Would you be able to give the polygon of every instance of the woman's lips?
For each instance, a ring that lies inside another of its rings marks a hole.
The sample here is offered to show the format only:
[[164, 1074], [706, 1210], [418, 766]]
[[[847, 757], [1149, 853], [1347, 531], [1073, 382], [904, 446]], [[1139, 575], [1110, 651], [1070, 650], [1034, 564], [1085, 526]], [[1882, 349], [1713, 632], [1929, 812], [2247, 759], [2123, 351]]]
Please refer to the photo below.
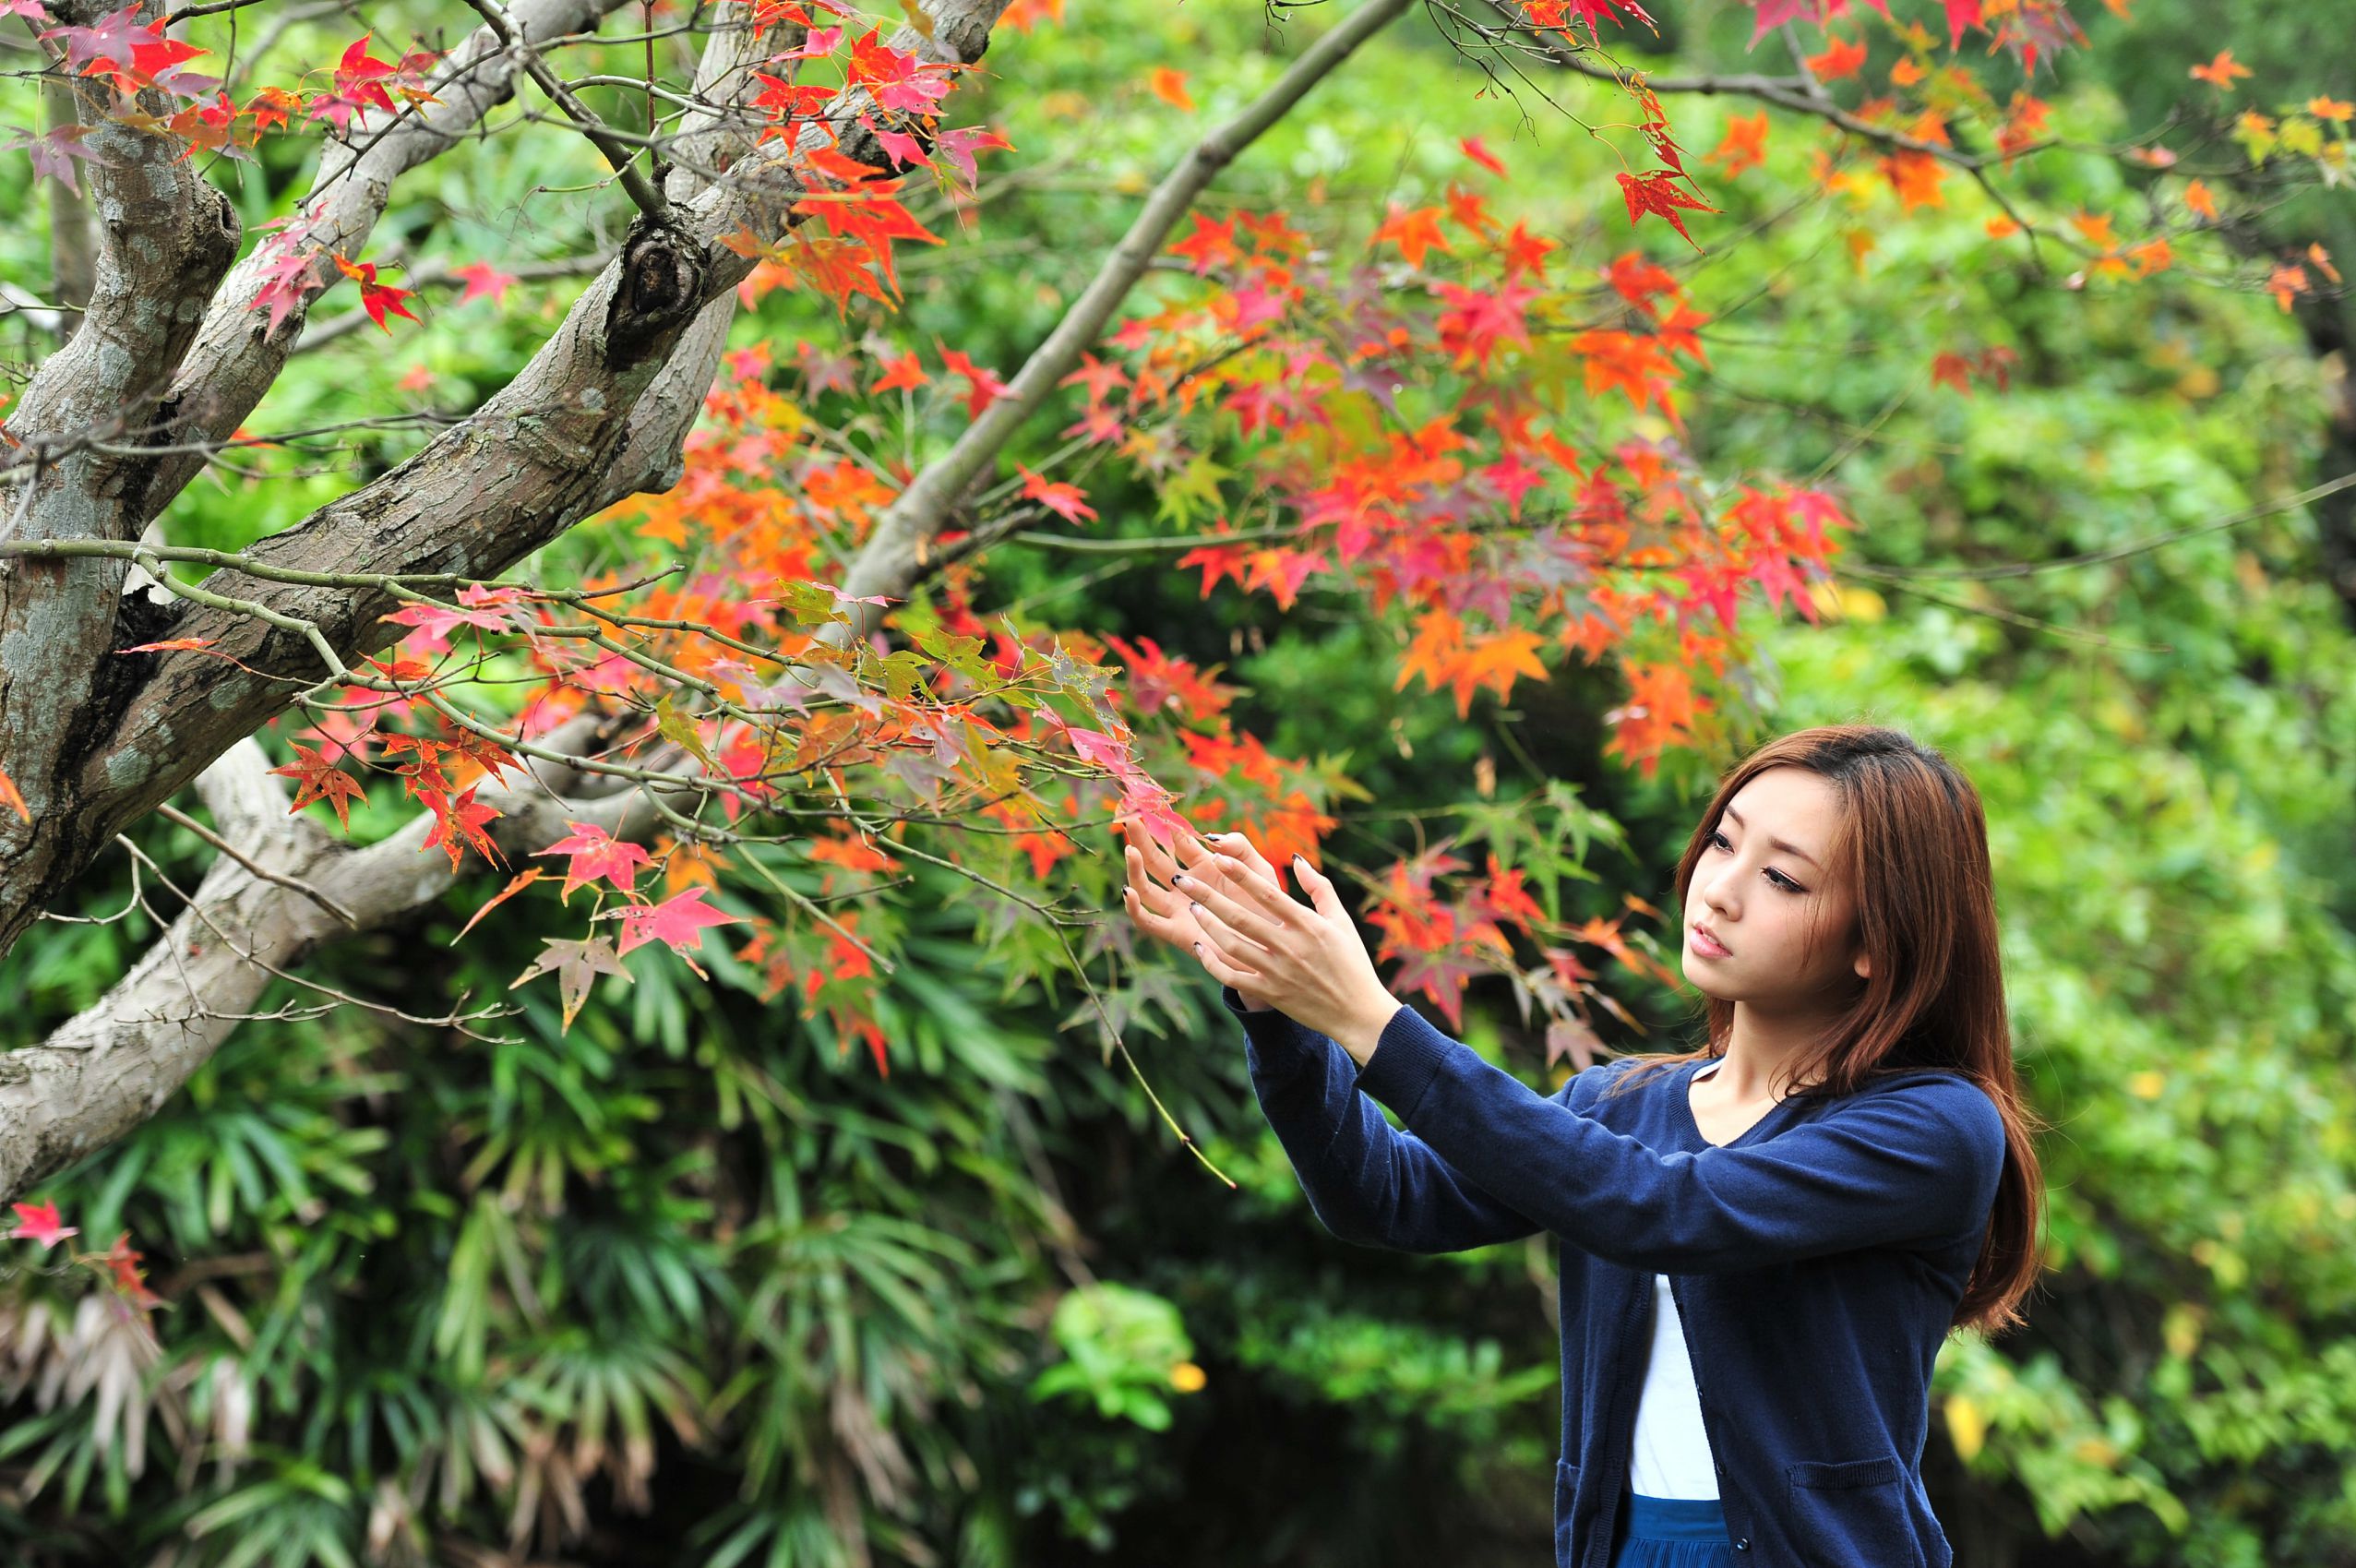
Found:
[[1720, 944], [1716, 943], [1697, 927], [1689, 927], [1689, 945], [1697, 955], [1705, 958], [1719, 958], [1732, 955]]

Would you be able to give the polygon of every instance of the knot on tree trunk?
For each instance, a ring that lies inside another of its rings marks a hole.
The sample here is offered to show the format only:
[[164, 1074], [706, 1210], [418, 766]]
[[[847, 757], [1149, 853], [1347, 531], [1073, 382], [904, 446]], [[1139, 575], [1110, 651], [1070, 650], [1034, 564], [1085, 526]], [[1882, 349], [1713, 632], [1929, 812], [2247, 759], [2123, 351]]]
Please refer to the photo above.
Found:
[[608, 307], [605, 328], [605, 358], [609, 370], [624, 370], [646, 357], [664, 338], [686, 324], [700, 308], [705, 274], [701, 247], [678, 225], [657, 222], [641, 215], [632, 225], [623, 249], [620, 277]]

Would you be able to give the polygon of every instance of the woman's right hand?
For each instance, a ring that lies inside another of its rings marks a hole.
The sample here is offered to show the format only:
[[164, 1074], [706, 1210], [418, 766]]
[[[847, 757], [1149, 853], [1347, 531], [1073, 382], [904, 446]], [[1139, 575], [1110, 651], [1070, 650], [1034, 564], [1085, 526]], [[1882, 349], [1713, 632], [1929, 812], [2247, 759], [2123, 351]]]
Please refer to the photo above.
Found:
[[[1203, 936], [1191, 913], [1191, 901], [1167, 884], [1182, 868], [1145, 832], [1131, 832], [1129, 823], [1122, 824], [1126, 881], [1124, 903], [1135, 924], [1149, 935], [1168, 942], [1191, 956]], [[1206, 847], [1201, 858], [1201, 873], [1216, 876], [1217, 853]], [[1249, 1011], [1270, 1011], [1268, 1004], [1238, 989], [1238, 994]]]

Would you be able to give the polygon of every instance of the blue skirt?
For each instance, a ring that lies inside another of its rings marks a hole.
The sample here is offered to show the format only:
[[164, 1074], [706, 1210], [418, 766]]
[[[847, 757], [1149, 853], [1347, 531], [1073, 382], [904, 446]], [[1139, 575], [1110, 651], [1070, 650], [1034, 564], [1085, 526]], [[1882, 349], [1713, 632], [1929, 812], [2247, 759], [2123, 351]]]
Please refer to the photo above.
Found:
[[1661, 1499], [1623, 1491], [1610, 1568], [1733, 1568], [1736, 1563], [1720, 1502], [1713, 1499]]

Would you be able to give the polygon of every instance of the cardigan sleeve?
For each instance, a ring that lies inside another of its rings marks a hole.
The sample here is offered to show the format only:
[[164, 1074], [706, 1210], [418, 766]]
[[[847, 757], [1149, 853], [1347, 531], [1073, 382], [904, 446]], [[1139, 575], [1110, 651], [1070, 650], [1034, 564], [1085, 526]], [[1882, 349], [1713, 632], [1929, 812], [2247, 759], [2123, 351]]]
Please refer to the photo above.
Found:
[[[1241, 1022], [1247, 1037], [1247, 1059], [1256, 1097], [1299, 1178], [1312, 1212], [1339, 1239], [1420, 1254], [1452, 1252], [1525, 1238], [1544, 1228], [1538, 1222], [1473, 1181], [1414, 1133], [1393, 1129], [1378, 1105], [1358, 1093], [1358, 1066], [1338, 1043], [1274, 1010], [1249, 1011], [1233, 987], [1222, 987], [1222, 999]], [[1564, 1106], [1580, 1079], [1576, 1077], [1549, 1103]]]
[[1931, 1073], [1847, 1100], [1828, 1114], [1753, 1145], [1660, 1152], [1533, 1091], [1403, 1005], [1386, 1027], [1356, 1085], [1394, 1110], [1442, 1166], [1590, 1254], [1638, 1271], [1700, 1274], [1752, 1269], [1872, 1246], [1932, 1249], [1984, 1228], [2006, 1157], [2006, 1128], [1991, 1097], [1959, 1073]]

